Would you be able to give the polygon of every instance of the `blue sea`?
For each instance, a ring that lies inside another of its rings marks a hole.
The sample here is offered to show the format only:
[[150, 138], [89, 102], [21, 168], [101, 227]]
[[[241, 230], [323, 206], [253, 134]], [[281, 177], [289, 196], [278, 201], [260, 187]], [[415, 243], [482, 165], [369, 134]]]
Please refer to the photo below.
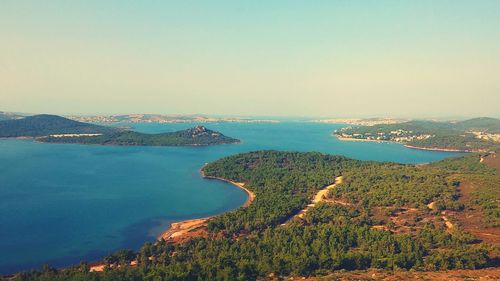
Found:
[[[45, 263], [58, 267], [78, 263], [83, 260], [94, 261], [118, 249], [138, 249], [145, 241], [152, 241], [174, 221], [209, 216], [232, 210], [242, 205], [246, 199], [245, 192], [224, 182], [202, 179], [198, 170], [206, 163], [235, 153], [266, 149], [296, 151], [316, 151], [333, 154], [339, 154], [356, 159], [416, 163], [430, 162], [457, 155], [461, 153], [413, 150], [394, 143], [352, 142], [339, 141], [332, 136], [332, 131], [346, 125], [339, 124], [322, 124], [302, 122], [284, 122], [280, 123], [219, 123], [203, 124], [208, 128], [242, 140], [240, 144], [199, 147], [128, 147], [38, 143], [30, 140], [0, 139], [0, 274], [40, 267]], [[181, 130], [199, 124], [161, 124], [147, 123], [133, 124], [121, 123], [114, 126], [129, 126], [138, 131], [152, 133]]]

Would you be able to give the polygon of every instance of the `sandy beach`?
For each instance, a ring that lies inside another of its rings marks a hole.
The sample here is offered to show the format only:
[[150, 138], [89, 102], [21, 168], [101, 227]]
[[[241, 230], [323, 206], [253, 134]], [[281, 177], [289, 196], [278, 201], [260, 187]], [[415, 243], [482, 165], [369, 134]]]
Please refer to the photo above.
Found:
[[[170, 227], [158, 237], [158, 240], [171, 240], [182, 237], [189, 233], [193, 232], [206, 226], [208, 221], [212, 217], [207, 217], [203, 218], [199, 218], [172, 223]], [[203, 178], [208, 179], [220, 180], [231, 184], [243, 190], [247, 193], [248, 197], [246, 201], [242, 206], [242, 208], [248, 207], [255, 198], [255, 194], [248, 189], [244, 187], [245, 183], [241, 183], [232, 181], [227, 179], [217, 177], [207, 176], [201, 170], [200, 172]]]
[[210, 176], [206, 176], [202, 171], [202, 176], [206, 179], [211, 179], [220, 180], [231, 184], [240, 188], [246, 192], [248, 196], [247, 200], [246, 201], [242, 206], [244, 208], [248, 207], [254, 199], [255, 198], [255, 194], [251, 191], [248, 189], [244, 187], [245, 183], [241, 183], [232, 181], [227, 179], [216, 177]]
[[207, 221], [211, 217], [207, 217], [205, 218], [201, 218], [189, 220], [182, 221], [174, 223], [172, 223], [170, 227], [158, 237], [158, 240], [170, 240], [177, 237], [184, 235], [189, 232], [193, 231], [201, 227], [206, 226]]

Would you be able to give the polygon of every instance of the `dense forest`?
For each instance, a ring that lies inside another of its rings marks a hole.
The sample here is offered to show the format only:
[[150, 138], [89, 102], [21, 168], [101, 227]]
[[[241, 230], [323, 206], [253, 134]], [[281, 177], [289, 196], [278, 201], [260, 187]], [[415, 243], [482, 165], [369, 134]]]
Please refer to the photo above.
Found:
[[412, 166], [391, 164], [393, 163], [381, 164], [378, 163], [360, 168], [356, 167], [344, 173], [346, 180], [342, 185], [330, 192], [331, 197], [336, 199], [345, 200], [354, 204], [368, 208], [378, 206], [385, 206], [423, 208], [433, 201], [442, 202], [448, 206], [454, 205], [458, 195], [457, 186], [459, 182], [450, 180], [438, 170], [423, 169]]
[[219, 144], [237, 143], [239, 140], [226, 136], [221, 133], [210, 130], [202, 126], [198, 126], [193, 128], [179, 131], [155, 134], [148, 134], [112, 127], [84, 123], [53, 115], [37, 115], [24, 118], [0, 121], [0, 137], [34, 137], [40, 142], [63, 143], [98, 144], [103, 145], [134, 145], [157, 146], [179, 146], [184, 145], [199, 146]]
[[[256, 198], [249, 207], [217, 216], [209, 221], [205, 236], [195, 237], [183, 243], [173, 243], [163, 240], [156, 243], [147, 243], [137, 252], [123, 250], [105, 258], [106, 269], [102, 272], [89, 272], [89, 264], [83, 263], [70, 268], [57, 270], [46, 266], [43, 270], [19, 273], [8, 280], [251, 280], [272, 276], [278, 277], [322, 275], [335, 270], [347, 270], [373, 268], [392, 269], [437, 270], [461, 268], [474, 269], [498, 265], [498, 243], [493, 241], [482, 240], [467, 232], [467, 226], [453, 220], [453, 226], [445, 224], [444, 216], [458, 215], [475, 209], [493, 228], [498, 226], [499, 213], [498, 202], [500, 176], [497, 170], [480, 163], [481, 156], [476, 154], [444, 160], [430, 165], [418, 166], [353, 160], [340, 156], [325, 155], [320, 153], [304, 153], [269, 151], [258, 151], [231, 156], [206, 165], [203, 169], [205, 175], [246, 183], [245, 187], [256, 193]], [[313, 195], [340, 175], [346, 179], [329, 193], [326, 199], [307, 212], [304, 217], [281, 225], [308, 203]], [[475, 189], [466, 197], [462, 192], [462, 183], [474, 180]], [[131, 260], [138, 264], [130, 267]]]
[[431, 138], [425, 139], [409, 141], [405, 144], [417, 147], [428, 148], [436, 148], [443, 149], [464, 151], [469, 152], [500, 152], [500, 143], [490, 140], [477, 138], [474, 134], [470, 133], [465, 133], [445, 134], [441, 133]]
[[500, 151], [500, 143], [494, 139], [500, 132], [500, 120], [493, 118], [476, 118], [459, 122], [410, 121], [409, 122], [394, 124], [383, 124], [371, 126], [361, 126], [344, 128], [334, 132], [338, 136], [355, 139], [364, 139], [382, 141], [394, 141], [403, 143], [415, 147], [433, 149], [442, 149], [468, 151]]

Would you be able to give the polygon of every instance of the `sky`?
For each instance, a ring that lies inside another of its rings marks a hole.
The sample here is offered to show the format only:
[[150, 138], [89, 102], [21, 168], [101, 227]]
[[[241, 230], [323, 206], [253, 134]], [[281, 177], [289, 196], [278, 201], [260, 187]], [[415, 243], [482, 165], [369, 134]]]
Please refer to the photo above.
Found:
[[372, 117], [432, 117], [485, 116], [500, 117], [500, 1], [462, 0], [412, 1], [306, 1], [233, 1], [122, 1], [49, 1], [1, 0], [0, 5], [0, 111], [64, 114], [123, 114], [130, 113], [197, 114], [249, 116]]

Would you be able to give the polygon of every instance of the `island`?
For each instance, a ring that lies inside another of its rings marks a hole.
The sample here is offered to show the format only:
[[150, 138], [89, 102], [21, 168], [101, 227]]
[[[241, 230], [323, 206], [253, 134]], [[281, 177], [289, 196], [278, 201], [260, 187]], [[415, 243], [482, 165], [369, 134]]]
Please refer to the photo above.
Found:
[[463, 121], [453, 122], [420, 121], [416, 120], [400, 123], [384, 124], [380, 124], [369, 126], [355, 126], [347, 127], [334, 131], [334, 135], [341, 140], [368, 141], [388, 141], [401, 143], [410, 148], [420, 149], [449, 151], [470, 152], [496, 152], [500, 151], [500, 119], [482, 117], [484, 118], [476, 118]]
[[52, 115], [36, 115], [23, 118], [0, 121], [0, 137], [6, 138], [10, 137], [23, 138], [33, 138], [40, 142], [61, 143], [96, 144], [103, 145], [130, 145], [153, 146], [205, 146], [209, 145], [238, 143], [239, 140], [223, 135], [222, 133], [210, 130], [203, 126], [198, 126], [188, 129], [179, 131], [154, 134], [149, 134], [113, 127], [85, 123], [68, 119], [60, 116]]
[[498, 202], [500, 176], [496, 154], [470, 154], [425, 165], [410, 165], [382, 162], [354, 160], [341, 156], [309, 152], [256, 151], [226, 157], [205, 165], [201, 172], [206, 177], [240, 183], [255, 196], [250, 204], [233, 211], [197, 221], [190, 221], [190, 225], [174, 224], [172, 230], [180, 230], [175, 237], [164, 235], [158, 242], [145, 244], [139, 251], [121, 250], [94, 264], [82, 263], [69, 268], [57, 269], [46, 266], [42, 271], [30, 271], [10, 276], [8, 280], [281, 280], [308, 278], [312, 280], [346, 279], [350, 280], [369, 279], [375, 276], [400, 276], [396, 279], [429, 279], [454, 277], [498, 276], [498, 244], [500, 240], [500, 208]]

